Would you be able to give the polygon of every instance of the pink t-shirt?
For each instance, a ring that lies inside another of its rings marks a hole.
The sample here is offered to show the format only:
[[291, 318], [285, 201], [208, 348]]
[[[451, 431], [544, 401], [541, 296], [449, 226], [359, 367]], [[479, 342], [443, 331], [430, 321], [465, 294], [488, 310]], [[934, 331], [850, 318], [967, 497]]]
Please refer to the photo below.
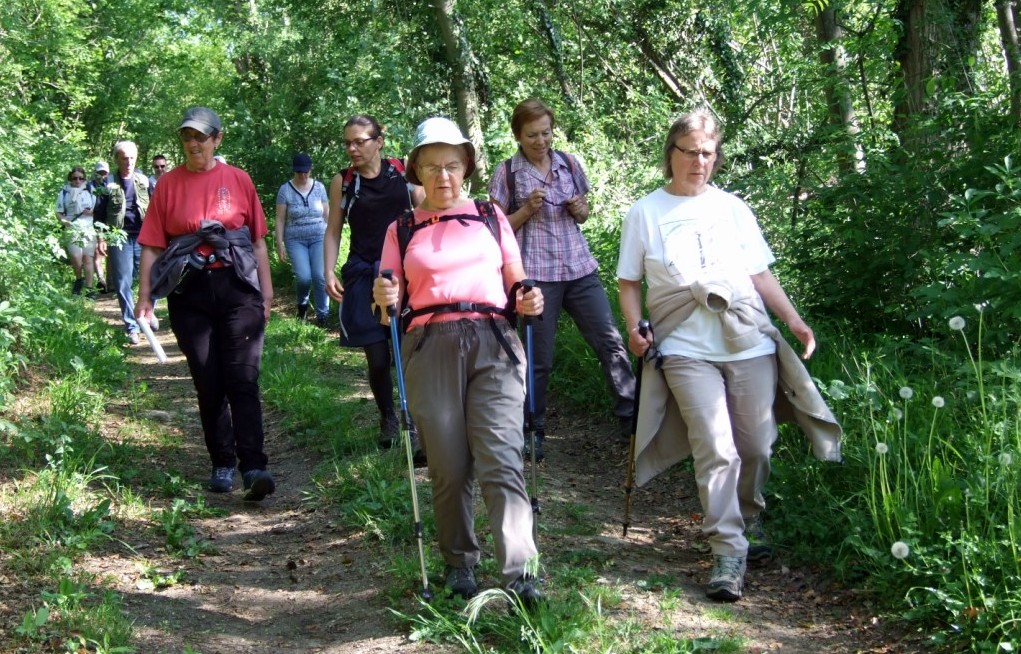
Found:
[[267, 232], [265, 215], [255, 188], [248, 174], [240, 169], [218, 162], [213, 169], [198, 173], [190, 171], [184, 166], [178, 166], [161, 177], [157, 190], [153, 195], [138, 240], [141, 244], [164, 249], [172, 238], [199, 231], [202, 219], [218, 220], [227, 230], [239, 229], [243, 224], [248, 226], [253, 242], [264, 237]]
[[[382, 253], [380, 269], [393, 269], [395, 278], [407, 280], [408, 302], [413, 309], [458, 302], [472, 302], [502, 307], [507, 303], [507, 291], [504, 285], [503, 266], [521, 262], [520, 251], [509, 222], [498, 207], [494, 207], [497, 214], [501, 238], [499, 244], [484, 222], [476, 220], [466, 221], [448, 220], [415, 231], [408, 246], [402, 268], [395, 221], [387, 230]], [[440, 212], [418, 209], [414, 213], [416, 225], [435, 216], [456, 215], [478, 215], [474, 202]], [[451, 312], [442, 314], [427, 314], [414, 318], [409, 328], [415, 328], [432, 321], [446, 321], [489, 314]]]

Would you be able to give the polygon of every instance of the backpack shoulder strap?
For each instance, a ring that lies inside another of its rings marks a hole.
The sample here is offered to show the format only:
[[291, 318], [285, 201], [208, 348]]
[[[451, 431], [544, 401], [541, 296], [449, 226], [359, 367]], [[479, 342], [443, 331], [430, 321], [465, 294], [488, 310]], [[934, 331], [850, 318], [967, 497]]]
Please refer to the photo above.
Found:
[[341, 209], [347, 216], [359, 197], [361, 177], [353, 166], [342, 170], [343, 175]]
[[517, 209], [515, 199], [515, 190], [516, 186], [515, 177], [512, 168], [512, 161], [513, 157], [506, 159], [504, 164], [505, 170], [506, 183], [508, 191], [509, 200], [508, 213], [514, 213]]
[[498, 217], [493, 203], [486, 201], [475, 200], [475, 206], [477, 211], [489, 231], [496, 241], [498, 246], [501, 244], [501, 231], [499, 227]]

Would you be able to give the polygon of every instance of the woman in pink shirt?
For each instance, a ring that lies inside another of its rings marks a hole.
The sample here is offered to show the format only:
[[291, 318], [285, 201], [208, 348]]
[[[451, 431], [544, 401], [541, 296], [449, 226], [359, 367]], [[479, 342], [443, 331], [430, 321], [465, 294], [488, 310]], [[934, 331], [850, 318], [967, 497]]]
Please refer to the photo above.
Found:
[[478, 591], [474, 570], [482, 553], [474, 531], [473, 488], [477, 477], [488, 512], [502, 584], [528, 607], [542, 599], [532, 572], [525, 565], [536, 557], [530, 501], [525, 489], [522, 460], [525, 359], [522, 345], [509, 318], [515, 313], [530, 316], [542, 314], [542, 294], [537, 288], [525, 293], [519, 284], [524, 276], [518, 246], [505, 215], [491, 204], [461, 198], [461, 184], [475, 169], [475, 149], [448, 118], [429, 118], [418, 127], [407, 170], [407, 181], [425, 188], [425, 200], [387, 228], [380, 268], [393, 270], [394, 279], [376, 278], [373, 289], [374, 302], [381, 307], [401, 304], [407, 332], [401, 344], [409, 408], [426, 451], [431, 482], [438, 544], [446, 564], [445, 585], [452, 593], [468, 598]]

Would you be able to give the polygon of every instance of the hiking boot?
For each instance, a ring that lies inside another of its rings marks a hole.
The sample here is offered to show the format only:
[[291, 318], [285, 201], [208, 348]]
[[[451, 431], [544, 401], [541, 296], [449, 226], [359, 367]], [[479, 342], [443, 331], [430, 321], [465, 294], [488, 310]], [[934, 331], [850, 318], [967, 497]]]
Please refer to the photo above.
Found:
[[214, 467], [211, 477], [208, 484], [208, 490], [215, 493], [227, 493], [232, 492], [235, 473], [235, 467]]
[[130, 332], [126, 334], [128, 340], [131, 345], [138, 345], [140, 341], [139, 332]]
[[706, 596], [711, 599], [719, 601], [732, 602], [739, 600], [742, 596], [743, 585], [746, 568], [745, 558], [720, 555], [714, 555], [713, 560], [713, 567], [710, 580], [706, 588]]
[[746, 558], [749, 563], [764, 563], [770, 560], [773, 555], [773, 549], [768, 537], [765, 532], [762, 523], [762, 515], [761, 514], [745, 520], [745, 524], [744, 535], [748, 542], [748, 549]]
[[84, 278], [77, 278], [73, 284], [72, 289], [72, 295], [80, 295], [84, 284]]
[[380, 421], [380, 427], [378, 439], [379, 448], [386, 450], [391, 448], [399, 442], [400, 428], [399, 419], [395, 412], [391, 411], [381, 416]]
[[[535, 441], [535, 462], [540, 464], [544, 459], [544, 450], [543, 446], [545, 437], [544, 429], [535, 429], [534, 435]], [[526, 429], [524, 437], [523, 457], [526, 462], [531, 462], [531, 439]]]
[[522, 575], [507, 586], [506, 591], [513, 596], [517, 598], [527, 611], [532, 611], [544, 598], [541, 592], [536, 586], [537, 582], [534, 577], [526, 575]]
[[302, 304], [297, 305], [297, 313], [296, 313], [298, 320], [304, 321], [306, 319], [308, 308], [308, 303]]
[[255, 502], [260, 501], [269, 495], [273, 494], [275, 487], [274, 480], [268, 471], [260, 469], [255, 469], [243, 472], [243, 485], [245, 492], [243, 499], [244, 501]]
[[100, 295], [107, 294], [110, 292], [106, 283], [105, 279], [100, 279], [97, 283], [97, 289]]
[[445, 586], [452, 594], [457, 595], [466, 600], [470, 599], [478, 593], [478, 588], [473, 567], [456, 567], [447, 565], [445, 569]]
[[629, 442], [631, 437], [634, 432], [634, 427], [633, 416], [617, 416], [617, 439], [625, 442]]
[[316, 327], [323, 329], [328, 329], [329, 325], [328, 324], [328, 316], [317, 316], [314, 323]]

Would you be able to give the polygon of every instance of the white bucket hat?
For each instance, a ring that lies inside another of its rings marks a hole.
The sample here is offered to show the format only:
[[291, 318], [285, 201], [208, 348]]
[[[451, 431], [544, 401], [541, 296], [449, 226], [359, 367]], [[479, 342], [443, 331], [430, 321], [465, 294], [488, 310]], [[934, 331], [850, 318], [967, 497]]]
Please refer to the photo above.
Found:
[[414, 185], [422, 185], [415, 170], [415, 164], [419, 150], [424, 146], [434, 144], [446, 144], [456, 146], [463, 146], [467, 156], [465, 178], [470, 177], [475, 171], [475, 149], [472, 143], [464, 137], [457, 125], [449, 119], [444, 117], [433, 117], [425, 120], [417, 127], [413, 148], [408, 156], [408, 165], [406, 171], [406, 179]]

